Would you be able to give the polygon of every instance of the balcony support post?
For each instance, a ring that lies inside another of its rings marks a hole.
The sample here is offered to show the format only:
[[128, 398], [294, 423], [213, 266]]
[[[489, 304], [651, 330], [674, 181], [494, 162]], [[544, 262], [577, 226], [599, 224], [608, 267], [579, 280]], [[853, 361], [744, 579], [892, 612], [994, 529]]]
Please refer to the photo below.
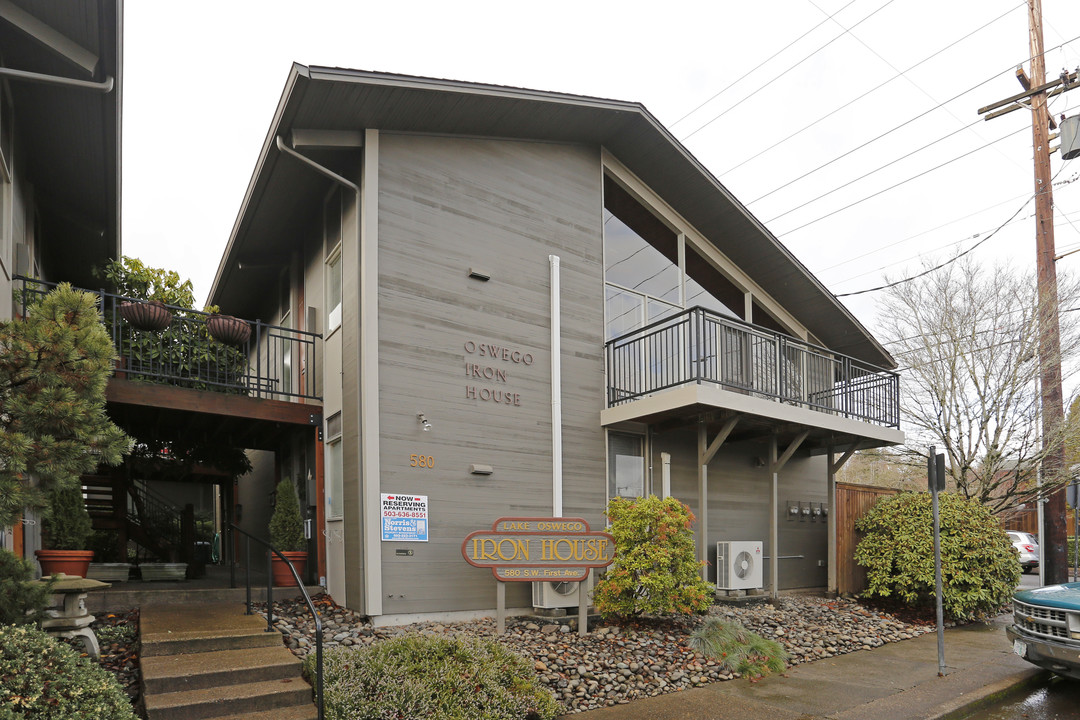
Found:
[[736, 415], [727, 419], [716, 437], [709, 444], [707, 436], [707, 426], [703, 417], [698, 423], [699, 508], [697, 540], [702, 579], [708, 581], [708, 465], [737, 424], [741, 416]]
[[770, 546], [769, 550], [770, 564], [770, 597], [774, 602], [778, 600], [779, 584], [779, 564], [778, 559], [780, 555], [778, 532], [779, 507], [778, 490], [778, 481], [779, 473], [786, 463], [805, 440], [809, 433], [807, 429], [794, 438], [782, 454], [778, 456], [778, 444], [776, 435], [770, 436], [769, 451], [769, 464], [771, 475], [770, 515]]

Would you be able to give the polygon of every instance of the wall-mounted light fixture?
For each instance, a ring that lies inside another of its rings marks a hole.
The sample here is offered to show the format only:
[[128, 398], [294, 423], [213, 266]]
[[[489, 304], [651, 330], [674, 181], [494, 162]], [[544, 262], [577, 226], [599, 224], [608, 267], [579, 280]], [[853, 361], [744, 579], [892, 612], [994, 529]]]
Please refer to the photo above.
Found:
[[418, 421], [422, 426], [423, 431], [427, 432], [431, 430], [432, 425], [426, 418], [424, 412], [418, 412], [417, 415]]
[[486, 282], [486, 281], [490, 280], [491, 274], [484, 270], [470, 267], [467, 275], [471, 278]]

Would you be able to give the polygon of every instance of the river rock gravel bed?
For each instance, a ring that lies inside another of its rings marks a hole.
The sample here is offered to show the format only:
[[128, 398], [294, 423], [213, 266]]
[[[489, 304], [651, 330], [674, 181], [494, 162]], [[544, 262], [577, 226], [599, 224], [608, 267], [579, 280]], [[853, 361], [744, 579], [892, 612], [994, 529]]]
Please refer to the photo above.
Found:
[[[740, 677], [723, 671], [716, 662], [692, 652], [687, 643], [690, 633], [706, 619], [702, 616], [681, 616], [671, 619], [648, 619], [620, 622], [592, 619], [590, 632], [581, 638], [573, 628], [577, 618], [555, 619], [524, 616], [508, 618], [501, 642], [533, 662], [539, 678], [553, 690], [565, 713], [578, 712]], [[712, 605], [707, 615], [737, 621], [760, 635], [781, 642], [791, 655], [790, 666], [903, 640], [934, 630], [932, 624], [906, 622], [888, 613], [869, 608], [851, 600], [804, 596], [781, 597], [777, 605], [763, 602]], [[427, 622], [409, 626], [373, 627], [367, 619], [333, 603], [326, 595], [314, 598], [324, 626], [324, 648], [361, 647], [408, 632], [496, 636], [494, 618], [459, 622]], [[314, 628], [306, 606], [297, 601], [279, 601], [274, 603], [274, 623], [290, 650], [302, 658], [314, 647]], [[265, 605], [256, 606], [265, 617]]]

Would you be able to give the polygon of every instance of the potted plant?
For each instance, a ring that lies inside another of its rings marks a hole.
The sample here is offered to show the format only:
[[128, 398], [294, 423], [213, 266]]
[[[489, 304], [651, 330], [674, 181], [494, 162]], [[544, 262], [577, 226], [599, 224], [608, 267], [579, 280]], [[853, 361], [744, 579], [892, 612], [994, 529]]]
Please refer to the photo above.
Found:
[[94, 556], [93, 550], [86, 550], [88, 539], [92, 531], [91, 521], [83, 499], [81, 486], [77, 482], [64, 484], [51, 490], [49, 494], [49, 504], [42, 521], [42, 549], [35, 552], [44, 576], [62, 573], [68, 575], [86, 577], [89, 565]]
[[148, 301], [125, 301], [120, 304], [118, 312], [130, 325], [140, 330], [159, 332], [165, 329], [171, 324], [172, 316], [163, 302], [156, 300]]
[[[303, 575], [307, 558], [306, 545], [301, 514], [295, 488], [291, 479], [287, 478], [279, 483], [276, 489], [276, 504], [269, 523], [270, 542], [273, 547], [287, 557], [296, 569], [298, 575]], [[271, 560], [275, 586], [295, 586], [296, 582], [285, 563], [275, 554]]]
[[249, 340], [251, 333], [251, 328], [248, 322], [230, 315], [225, 315], [217, 313], [212, 313], [207, 317], [206, 324], [207, 329], [211, 336], [221, 342], [232, 345], [244, 345]]

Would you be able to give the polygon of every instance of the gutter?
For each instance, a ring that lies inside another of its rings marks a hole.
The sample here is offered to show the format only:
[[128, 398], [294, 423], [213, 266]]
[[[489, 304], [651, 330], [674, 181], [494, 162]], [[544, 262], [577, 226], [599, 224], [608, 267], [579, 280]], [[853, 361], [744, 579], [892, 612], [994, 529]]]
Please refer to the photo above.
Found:
[[26, 71], [3, 67], [0, 67], [0, 77], [6, 77], [10, 79], [36, 83], [62, 86], [89, 90], [106, 94], [110, 93], [114, 89], [115, 83], [113, 76], [107, 76], [105, 80], [98, 82], [81, 80]]

